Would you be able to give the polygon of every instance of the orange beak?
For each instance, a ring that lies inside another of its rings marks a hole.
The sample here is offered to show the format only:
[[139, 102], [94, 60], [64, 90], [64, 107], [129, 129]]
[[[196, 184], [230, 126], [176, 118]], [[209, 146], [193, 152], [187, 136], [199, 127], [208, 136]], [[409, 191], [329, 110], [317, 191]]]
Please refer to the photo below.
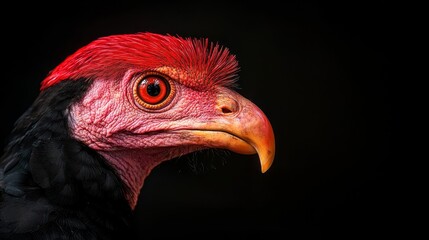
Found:
[[257, 106], [247, 99], [232, 91], [229, 91], [219, 94], [216, 106], [219, 113], [216, 118], [208, 122], [197, 124], [197, 127], [187, 131], [186, 137], [194, 139], [192, 140], [200, 145], [215, 148], [220, 148], [227, 149], [240, 154], [258, 154], [261, 166], [262, 173], [264, 173], [269, 169], [273, 162], [275, 154], [275, 142], [274, 133], [270, 122], [266, 116]]

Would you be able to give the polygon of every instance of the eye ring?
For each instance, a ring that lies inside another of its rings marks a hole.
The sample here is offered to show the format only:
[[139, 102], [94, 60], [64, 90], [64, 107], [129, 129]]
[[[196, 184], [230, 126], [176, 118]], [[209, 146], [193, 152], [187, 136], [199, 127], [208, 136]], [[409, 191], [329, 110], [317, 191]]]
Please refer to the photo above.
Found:
[[135, 100], [138, 105], [146, 109], [153, 110], [157, 110], [162, 108], [166, 106], [170, 103], [173, 98], [175, 94], [175, 86], [173, 81], [167, 76], [163, 74], [156, 72], [146, 72], [140, 76], [136, 78], [133, 88], [133, 95]]

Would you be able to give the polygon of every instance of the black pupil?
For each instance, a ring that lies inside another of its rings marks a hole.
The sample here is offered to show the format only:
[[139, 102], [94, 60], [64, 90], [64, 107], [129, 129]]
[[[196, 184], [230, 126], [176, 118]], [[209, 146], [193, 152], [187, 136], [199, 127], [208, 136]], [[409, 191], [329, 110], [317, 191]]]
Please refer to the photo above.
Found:
[[155, 83], [149, 84], [147, 87], [147, 93], [151, 96], [155, 96], [159, 95], [161, 90], [159, 85], [156, 81]]

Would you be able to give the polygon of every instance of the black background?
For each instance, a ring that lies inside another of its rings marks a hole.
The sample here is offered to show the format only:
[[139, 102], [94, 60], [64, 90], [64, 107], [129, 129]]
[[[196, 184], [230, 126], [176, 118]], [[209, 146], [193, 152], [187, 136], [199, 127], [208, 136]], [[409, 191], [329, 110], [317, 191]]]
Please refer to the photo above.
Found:
[[[402, 119], [400, 113], [404, 106], [397, 96], [401, 88], [396, 78], [398, 71], [394, 66], [400, 51], [401, 31], [404, 27], [402, 7], [386, 2], [362, 2], [350, 3], [336, 2], [296, 1], [279, 4], [263, 1], [254, 3], [202, 2], [163, 3], [147, 2], [114, 4], [105, 2], [83, 3], [68, 1], [57, 5], [31, 5], [15, 3], [2, 10], [2, 75], [1, 100], [2, 114], [1, 137], [5, 140], [15, 121], [36, 98], [41, 80], [68, 55], [98, 37], [114, 34], [141, 32], [165, 33], [187, 37], [206, 37], [227, 47], [237, 56], [241, 68], [238, 92], [254, 102], [266, 113], [275, 130], [277, 153], [272, 169], [262, 175], [256, 156], [243, 156], [232, 153], [220, 158], [201, 154], [195, 156], [206, 158], [191, 165], [184, 159], [173, 160], [158, 166], [146, 180], [132, 223], [137, 239], [172, 239], [182, 237], [193, 239], [282, 239], [383, 238], [408, 233], [402, 199], [405, 178], [395, 170], [400, 166], [397, 160], [405, 156], [401, 136]], [[198, 172], [192, 171], [192, 166], [198, 168]]]

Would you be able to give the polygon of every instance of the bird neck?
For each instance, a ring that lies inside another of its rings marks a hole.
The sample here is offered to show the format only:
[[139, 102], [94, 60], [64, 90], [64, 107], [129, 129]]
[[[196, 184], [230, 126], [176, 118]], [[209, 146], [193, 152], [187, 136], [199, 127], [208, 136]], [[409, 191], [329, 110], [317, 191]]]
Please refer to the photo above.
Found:
[[126, 187], [125, 196], [131, 208], [134, 209], [137, 204], [140, 192], [144, 184], [146, 178], [155, 167], [165, 160], [169, 159], [169, 150], [164, 148], [155, 148], [153, 149], [133, 149], [109, 151], [99, 151], [98, 153], [106, 159], [108, 164], [112, 166], [117, 171], [118, 175]]
[[67, 121], [67, 112], [70, 105], [79, 99], [88, 87], [87, 82], [73, 81], [64, 81], [43, 91], [28, 110], [17, 121], [9, 139], [10, 140], [0, 161], [0, 233], [11, 231], [22, 234], [33, 231], [59, 231], [63, 229], [69, 229], [71, 234], [81, 231], [74, 221], [78, 221], [89, 226], [96, 232], [112, 232], [125, 226], [131, 210], [124, 196], [125, 187], [115, 171], [102, 156], [70, 136]]

